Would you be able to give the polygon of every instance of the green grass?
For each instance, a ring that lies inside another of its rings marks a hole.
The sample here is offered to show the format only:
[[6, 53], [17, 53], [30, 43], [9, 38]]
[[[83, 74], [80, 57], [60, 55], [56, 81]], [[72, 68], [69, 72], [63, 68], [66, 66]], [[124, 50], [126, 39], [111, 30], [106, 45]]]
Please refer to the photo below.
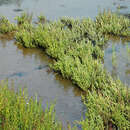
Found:
[[3, 16], [1, 16], [0, 19], [0, 34], [5, 34], [16, 31], [17, 30], [17, 26], [14, 24], [9, 22], [8, 19]]
[[[130, 125], [130, 121], [129, 117], [130, 109], [129, 99], [130, 95], [129, 89], [127, 90], [126, 86], [122, 84], [118, 81], [113, 80], [103, 68], [103, 59], [104, 55], [103, 48], [108, 39], [106, 34], [124, 37], [130, 37], [130, 20], [124, 17], [110, 12], [111, 11], [99, 13], [95, 20], [89, 19], [91, 18], [76, 19], [65, 17], [58, 19], [60, 20], [41, 23], [34, 26], [31, 21], [27, 19], [25, 14], [17, 18], [18, 24], [19, 25], [15, 25], [17, 29], [15, 32], [14, 37], [17, 43], [21, 44], [25, 47], [30, 48], [43, 48], [47, 55], [48, 55], [56, 61], [52, 64], [50, 66], [54, 71], [59, 73], [65, 78], [69, 79], [80, 88], [86, 92], [86, 96], [84, 98], [84, 102], [87, 108], [86, 119], [80, 122], [83, 129], [91, 129], [89, 130], [98, 129], [107, 129], [110, 127], [116, 127], [124, 130], [128, 129]], [[40, 16], [39, 20], [45, 17]], [[5, 22], [1, 23], [5, 25]], [[11, 33], [14, 30], [10, 30]]]
[[17, 24], [20, 25], [26, 23], [31, 23], [32, 21], [32, 15], [33, 17], [32, 13], [31, 15], [24, 12], [25, 13], [20, 14], [22, 15], [20, 16], [15, 17], [15, 20], [17, 20]]
[[[79, 124], [81, 124], [83, 129], [86, 130], [91, 129], [89, 130], [98, 129], [96, 130], [108, 129], [112, 128], [115, 129], [128, 130], [130, 127], [130, 102], [129, 104], [130, 98], [130, 94], [129, 89], [123, 87], [126, 87], [119, 81], [113, 81], [111, 85], [105, 84], [104, 83], [105, 90], [97, 93], [96, 91], [91, 92], [90, 91], [86, 97], [82, 97], [84, 98], [84, 102], [86, 105], [87, 110], [86, 115], [86, 119], [79, 122]], [[111, 80], [112, 82], [112, 79]]]
[[37, 100], [37, 97], [33, 98], [29, 98], [25, 91], [20, 89], [16, 94], [14, 91], [14, 89], [9, 89], [8, 87], [8, 83], [4, 83], [6, 82], [0, 84], [0, 129], [3, 130], [62, 130], [62, 127], [60, 123], [57, 122], [55, 118], [54, 105], [52, 105], [44, 110], [43, 109], [41, 104], [42, 103]]
[[130, 20], [124, 17], [125, 16], [120, 16], [116, 14], [112, 13], [111, 12], [111, 11], [106, 12], [105, 10], [104, 12], [100, 14], [96, 17], [96, 21], [97, 29], [103, 33], [104, 34], [111, 34], [117, 36], [130, 37]]

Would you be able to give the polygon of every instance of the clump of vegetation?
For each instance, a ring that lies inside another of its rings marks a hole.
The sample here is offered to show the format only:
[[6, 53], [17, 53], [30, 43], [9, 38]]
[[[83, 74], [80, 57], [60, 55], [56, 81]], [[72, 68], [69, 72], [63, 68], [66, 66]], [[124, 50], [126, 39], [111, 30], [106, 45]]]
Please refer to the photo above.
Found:
[[31, 130], [35, 129], [40, 130], [49, 130], [53, 129], [58, 130], [62, 130], [62, 128], [61, 124], [56, 121], [55, 118], [54, 105], [50, 105], [52, 106], [46, 108], [44, 111], [40, 102], [38, 102], [37, 98], [29, 98], [24, 90], [19, 90], [16, 94], [13, 89], [9, 89], [7, 83], [3, 82], [5, 83], [0, 84], [0, 129], [7, 130], [12, 129], [19, 130], [17, 129], [28, 130], [26, 129]]
[[21, 16], [19, 16], [15, 17], [15, 20], [17, 20], [17, 24], [20, 25], [26, 23], [31, 23], [32, 19], [33, 14], [32, 16], [32, 14], [22, 13]]
[[129, 89], [128, 89], [119, 81], [113, 81], [111, 78], [111, 84], [104, 84], [105, 90], [97, 93], [96, 91], [90, 92], [88, 94], [85, 98], [84, 96], [84, 101], [86, 105], [87, 109], [86, 115], [86, 119], [80, 122], [80, 125], [81, 123], [83, 129], [100, 129], [121, 129], [125, 130], [129, 129], [130, 123], [130, 102], [129, 104], [130, 96]]
[[0, 33], [3, 34], [11, 33], [17, 30], [17, 26], [14, 24], [10, 23], [8, 19], [3, 16], [1, 16], [0, 19]]
[[47, 21], [45, 16], [44, 15], [40, 15], [39, 17], [38, 15], [38, 23], [42, 23], [43, 24]]
[[74, 84], [76, 84], [82, 89], [85, 91], [88, 91], [88, 89], [92, 90], [93, 89], [101, 89], [103, 86], [104, 81], [102, 80], [106, 80], [105, 76], [105, 72], [103, 70], [103, 66], [102, 68], [101, 62], [100, 60], [94, 59], [93, 54], [93, 49], [95, 52], [93, 45], [92, 47], [91, 42], [86, 44], [86, 43], [82, 42], [84, 43], [80, 43], [80, 45], [76, 45], [72, 47], [72, 48], [67, 51], [68, 55], [65, 56], [56, 62], [54, 64], [52, 67], [54, 70], [60, 72], [63, 76], [65, 78], [70, 79], [72, 80]]
[[24, 23], [24, 25], [22, 26], [20, 31], [18, 32], [16, 32], [15, 37], [17, 39], [17, 43], [21, 44], [22, 43], [24, 47], [31, 47], [29, 46], [33, 47], [31, 48], [36, 47], [33, 38], [32, 40], [33, 34], [33, 32], [31, 32], [33, 27], [31, 29], [30, 24]]
[[119, 36], [126, 36], [130, 37], [130, 20], [127, 18], [121, 15], [119, 17], [117, 14], [113, 13], [110, 11], [106, 12], [105, 10], [104, 12], [99, 14], [96, 18], [96, 21], [97, 29], [104, 34], [109, 34]]

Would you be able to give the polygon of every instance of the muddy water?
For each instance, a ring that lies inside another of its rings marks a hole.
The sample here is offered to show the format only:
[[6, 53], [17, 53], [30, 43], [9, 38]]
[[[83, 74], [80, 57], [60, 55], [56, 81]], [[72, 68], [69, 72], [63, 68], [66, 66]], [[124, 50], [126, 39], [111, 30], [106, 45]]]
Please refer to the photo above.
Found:
[[[56, 100], [56, 114], [59, 120], [62, 120], [64, 125], [68, 121], [72, 123], [75, 120], [80, 120], [81, 116], [84, 111], [84, 106], [81, 101], [81, 91], [75, 87], [68, 81], [64, 80], [57, 75], [50, 71], [48, 65], [51, 62], [48, 57], [44, 54], [42, 50], [32, 49], [26, 49], [20, 46], [14, 44], [14, 40], [2, 40], [0, 43], [0, 80], [8, 79], [11, 85], [12, 81], [17, 88], [20, 84], [20, 87], [27, 87], [30, 97], [36, 93], [43, 99], [43, 107], [46, 101], [50, 102]], [[130, 0], [97, 0], [93, 1], [87, 0], [44, 0], [0, 0], [0, 14], [6, 16], [10, 21], [14, 22], [14, 17], [19, 15], [25, 11], [33, 14], [34, 18], [34, 22], [39, 14], [44, 14], [47, 18], [52, 20], [56, 19], [61, 16], [82, 17], [89, 17], [93, 18], [99, 13], [97, 12], [104, 9], [110, 9], [113, 11], [117, 11], [122, 14], [129, 16], [130, 12]], [[126, 51], [129, 45], [122, 44], [122, 41], [116, 41], [110, 40], [105, 52], [104, 64], [106, 69], [115, 77], [119, 77], [124, 83], [130, 84], [130, 60], [128, 55]], [[116, 57], [114, 62], [112, 56], [112, 51], [115, 47]]]

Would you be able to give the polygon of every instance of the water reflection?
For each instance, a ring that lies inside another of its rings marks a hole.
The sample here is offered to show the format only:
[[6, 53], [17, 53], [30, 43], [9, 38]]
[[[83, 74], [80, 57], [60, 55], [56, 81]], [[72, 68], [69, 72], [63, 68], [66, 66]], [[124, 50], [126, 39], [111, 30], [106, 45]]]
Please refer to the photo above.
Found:
[[126, 75], [130, 75], [130, 69], [128, 69], [125, 71]]
[[73, 83], [69, 80], [64, 79], [60, 76], [62, 75], [56, 74], [55, 75], [55, 79], [62, 84], [64, 84], [64, 91], [67, 92], [73, 87], [73, 92], [75, 96], [81, 96], [84, 92], [79, 88], [77, 86], [71, 85], [69, 85]]
[[30, 48], [24, 48], [23, 46], [19, 45], [18, 45], [15, 43], [14, 43], [17, 48], [16, 51], [19, 52], [20, 51], [25, 59], [26, 57], [30, 56], [28, 57], [34, 57], [36, 61], [37, 60], [40, 60], [40, 62], [46, 64], [44, 63], [48, 64], [53, 62], [53, 60], [52, 60], [46, 56], [46, 55], [42, 49], [39, 50], [39, 49], [32, 48], [34, 49]]
[[126, 14], [123, 15], [130, 19], [130, 13]]
[[[120, 80], [126, 84], [130, 85], [130, 77], [129, 73], [130, 67], [130, 56], [127, 50], [128, 50], [129, 47], [130, 49], [130, 43], [129, 39], [125, 39], [117, 37], [110, 37], [111, 40], [109, 42], [106, 49], [105, 48], [104, 64], [105, 68], [109, 71], [113, 78], [115, 79], [119, 78]], [[113, 59], [113, 52], [115, 56]], [[113, 45], [115, 49], [113, 51]]]

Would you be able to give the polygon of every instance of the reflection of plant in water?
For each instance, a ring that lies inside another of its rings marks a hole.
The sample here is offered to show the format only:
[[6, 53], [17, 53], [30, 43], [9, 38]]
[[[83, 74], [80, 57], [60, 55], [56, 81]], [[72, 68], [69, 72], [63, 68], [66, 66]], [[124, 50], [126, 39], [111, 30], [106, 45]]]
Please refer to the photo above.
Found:
[[126, 65], [125, 75], [126, 73], [126, 75], [130, 75], [130, 63], [129, 61]]
[[127, 75], [130, 75], [130, 69], [129, 69], [125, 71], [126, 76]]
[[113, 43], [112, 48], [112, 76], [115, 80], [117, 77], [117, 64], [116, 57], [117, 59], [115, 47]]
[[130, 52], [130, 47], [128, 50], [129, 54]]
[[127, 51], [130, 55], [130, 49], [127, 42], [126, 47]]
[[112, 64], [113, 66], [117, 66], [116, 61], [116, 54], [115, 47], [116, 46], [112, 45]]
[[112, 71], [111, 74], [113, 79], [117, 79], [118, 78], [117, 74], [118, 76], [117, 68], [118, 67], [113, 65], [112, 67]]

